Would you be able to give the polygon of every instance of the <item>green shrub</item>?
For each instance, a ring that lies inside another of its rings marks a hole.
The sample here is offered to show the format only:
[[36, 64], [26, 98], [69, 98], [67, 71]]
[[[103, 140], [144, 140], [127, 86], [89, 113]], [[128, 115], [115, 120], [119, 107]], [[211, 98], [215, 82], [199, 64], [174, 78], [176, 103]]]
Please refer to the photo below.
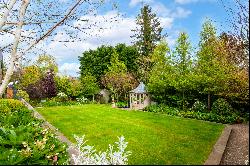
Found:
[[[66, 144], [62, 143], [58, 140], [55, 137], [49, 130], [38, 127], [34, 124], [29, 123], [28, 125], [24, 126], [22, 125], [15, 128], [10, 128], [0, 127], [0, 154], [1, 152], [0, 159], [0, 165], [17, 165], [23, 164], [21, 165], [39, 164], [46, 165], [51, 164], [49, 165], [56, 164], [67, 164], [68, 156], [66, 149]], [[53, 161], [53, 157], [57, 156], [57, 161]]]
[[151, 105], [149, 106], [148, 106], [144, 108], [143, 107], [143, 111], [148, 112], [156, 112], [154, 113], [158, 112], [162, 112], [160, 110], [160, 107], [157, 105]]
[[160, 108], [164, 111], [162, 112], [165, 113], [169, 115], [176, 116], [178, 116], [179, 111], [180, 112], [178, 108], [171, 107], [165, 106], [162, 105], [161, 107], [163, 108]]
[[78, 79], [71, 78], [67, 76], [61, 76], [63, 77], [57, 76], [56, 75], [55, 80], [56, 86], [58, 91], [62, 92], [67, 95], [68, 98], [75, 99], [75, 98], [80, 96], [82, 92], [81, 91], [82, 88], [80, 80]]
[[193, 105], [191, 109], [192, 111], [199, 112], [207, 112], [207, 106], [202, 102], [198, 100], [193, 104]]
[[169, 107], [165, 105], [159, 104], [161, 105], [151, 105], [144, 108], [143, 111], [149, 112], [160, 113], [166, 113], [166, 114], [175, 116], [178, 115], [179, 110], [177, 108]]
[[214, 113], [218, 114], [219, 115], [223, 115], [227, 116], [228, 115], [232, 115], [233, 111], [233, 109], [231, 105], [225, 100], [221, 98], [218, 99], [213, 103], [211, 111]]
[[6, 107], [9, 109], [8, 112], [3, 111], [0, 109], [0, 157], [0, 165], [14, 165], [18, 164], [25, 165], [31, 165], [41, 164], [46, 165], [51, 164], [68, 164], [68, 155], [66, 149], [66, 144], [62, 143], [56, 139], [53, 133], [47, 129], [42, 128], [42, 120], [35, 119], [32, 115], [32, 111], [27, 109], [20, 101], [11, 99], [2, 99], [0, 102], [0, 107], [5, 109]]
[[5, 113], [15, 111], [19, 111], [26, 108], [25, 106], [21, 101], [13, 99], [0, 99], [0, 112]]
[[19, 89], [17, 92], [16, 96], [19, 98], [23, 98], [25, 101], [29, 102], [29, 96], [27, 92]]
[[115, 103], [118, 108], [126, 108], [128, 106], [127, 102], [124, 102], [120, 101]]
[[[165, 105], [150, 105], [152, 106], [145, 107], [143, 110], [143, 111], [159, 113], [162, 113], [173, 116], [177, 116], [187, 118], [189, 118], [201, 120], [214, 122], [221, 123], [229, 123], [231, 124], [236, 123], [240, 123], [247, 120], [246, 118], [241, 117], [235, 113], [233, 113], [225, 115], [221, 115], [217, 113], [211, 112], [200, 112], [198, 109], [194, 111], [193, 109], [192, 109], [185, 111], [177, 109], [178, 108], [169, 107]], [[200, 108], [204, 108], [202, 107], [197, 107]], [[200, 103], [199, 104], [202, 106]]]

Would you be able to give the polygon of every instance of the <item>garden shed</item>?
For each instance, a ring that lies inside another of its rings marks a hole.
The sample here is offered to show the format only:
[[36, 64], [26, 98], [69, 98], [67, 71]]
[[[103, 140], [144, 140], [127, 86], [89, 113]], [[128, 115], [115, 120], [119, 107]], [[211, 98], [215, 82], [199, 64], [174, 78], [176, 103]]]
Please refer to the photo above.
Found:
[[102, 103], [106, 103], [107, 104], [108, 103], [110, 98], [109, 99], [110, 93], [108, 90], [104, 89], [103, 89], [99, 92], [100, 98], [100, 102]]
[[146, 88], [143, 82], [140, 82], [140, 83], [137, 88], [133, 89], [135, 90], [130, 91], [130, 108], [135, 109], [142, 109], [147, 106], [150, 105], [151, 101], [149, 95], [146, 90]]

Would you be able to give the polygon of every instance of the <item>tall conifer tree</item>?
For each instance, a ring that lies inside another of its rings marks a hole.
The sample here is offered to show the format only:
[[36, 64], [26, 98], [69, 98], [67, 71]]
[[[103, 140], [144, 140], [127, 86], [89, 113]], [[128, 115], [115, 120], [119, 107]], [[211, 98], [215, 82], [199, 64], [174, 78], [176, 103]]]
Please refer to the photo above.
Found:
[[135, 30], [131, 30], [135, 32], [136, 33], [132, 36], [131, 37], [135, 39], [135, 44], [137, 47], [139, 51], [142, 56], [149, 56], [153, 51], [153, 50], [156, 46], [157, 42], [161, 40], [163, 38], [162, 31], [162, 27], [160, 26], [160, 22], [155, 13], [153, 13], [149, 5], [144, 5], [141, 10], [140, 14], [137, 16], [136, 23], [138, 26]]
[[140, 66], [138, 73], [140, 80], [146, 83], [148, 82], [149, 73], [152, 67], [152, 64], [150, 58], [150, 54], [152, 54], [154, 49], [159, 41], [165, 36], [163, 35], [162, 34], [162, 27], [160, 26], [160, 22], [155, 13], [153, 13], [150, 6], [148, 5], [144, 5], [141, 9], [140, 14], [137, 16], [136, 23], [138, 25], [136, 29], [132, 30], [134, 33], [134, 35], [130, 36], [134, 39], [134, 43], [138, 50], [140, 54], [140, 56], [138, 59], [138, 63]]

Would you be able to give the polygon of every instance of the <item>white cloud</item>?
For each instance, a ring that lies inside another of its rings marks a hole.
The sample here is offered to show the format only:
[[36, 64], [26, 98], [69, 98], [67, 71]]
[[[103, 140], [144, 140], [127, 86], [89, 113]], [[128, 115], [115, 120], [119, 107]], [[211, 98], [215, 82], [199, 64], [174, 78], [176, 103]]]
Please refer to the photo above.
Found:
[[140, 3], [151, 3], [155, 1], [153, 0], [130, 0], [129, 6], [132, 7], [133, 7]]
[[192, 12], [190, 10], [186, 10], [180, 7], [177, 7], [175, 12], [172, 13], [172, 17], [177, 18], [185, 18], [189, 16]]
[[159, 17], [159, 22], [160, 20], [161, 26], [165, 29], [171, 29], [173, 24], [174, 19], [170, 17]]
[[80, 64], [78, 63], [63, 63], [63, 65], [59, 66], [59, 73], [63, 75], [65, 75], [78, 76], [75, 74], [81, 70], [79, 70]]
[[152, 7], [153, 12], [159, 14], [157, 15], [165, 16], [169, 16], [169, 15], [171, 11], [171, 10], [167, 8], [164, 4], [157, 2], [159, 3], [154, 3], [151, 5]]
[[157, 13], [157, 15], [164, 17], [169, 17], [173, 18], [173, 22], [175, 18], [185, 18], [189, 16], [192, 12], [189, 10], [187, 10], [181, 7], [177, 7], [173, 9], [171, 9], [167, 8], [164, 4], [157, 2], [159, 3], [154, 3], [152, 4], [152, 8], [153, 12]]
[[[92, 22], [96, 22], [95, 27], [98, 27], [90, 30], [87, 30], [83, 32], [78, 33], [83, 36], [85, 32], [90, 33], [92, 34], [90, 38], [86, 40], [88, 41], [99, 45], [102, 43], [113, 45], [117, 43], [122, 42], [128, 44], [130, 44], [130, 35], [132, 35], [131, 29], [135, 29], [136, 27], [135, 19], [136, 18], [119, 16], [115, 19], [119, 21], [112, 22], [106, 21], [116, 17], [116, 14], [113, 12], [109, 12], [104, 15], [99, 15], [95, 17], [93, 16], [85, 16], [81, 18], [84, 19], [88, 19], [92, 21]], [[99, 27], [103, 27], [100, 31]], [[75, 24], [80, 24], [76, 22]]]
[[[82, 39], [74, 42], [66, 42], [68, 43], [58, 42], [61, 40], [66, 40], [70, 37], [62, 31], [58, 32], [56, 36], [52, 37], [54, 41], [49, 43], [45, 42], [41, 42], [39, 45], [39, 48], [42, 48], [47, 51], [47, 53], [55, 57], [59, 65], [59, 69], [60, 73], [68, 74], [73, 76], [77, 76], [77, 71], [79, 71], [79, 62], [78, 57], [85, 51], [91, 49], [95, 49], [99, 46], [103, 44], [108, 45], [115, 45], [119, 43], [125, 43], [129, 45], [131, 44], [132, 40], [130, 37], [134, 33], [130, 30], [136, 28], [135, 17], [125, 17], [121, 15], [117, 18], [118, 22], [113, 22], [107, 21], [116, 16], [115, 12], [109, 12], [103, 15], [98, 15], [95, 17], [91, 15], [85, 16], [81, 19], [90, 19], [89, 25], [92, 22], [96, 22], [95, 27], [91, 28], [91, 30], [87, 29], [83, 30], [83, 32], [79, 31], [77, 34], [77, 38]], [[165, 29], [171, 30], [172, 25], [175, 18], [169, 17], [159, 17], [160, 23], [161, 21], [161, 26]], [[167, 39], [169, 45], [173, 45], [174, 41], [174, 38], [171, 38], [171, 34]], [[80, 28], [88, 26], [88, 25], [79, 22], [75, 22], [74, 25], [78, 25]], [[85, 34], [90, 32], [91, 36]], [[105, 28], [101, 30], [97, 27]]]

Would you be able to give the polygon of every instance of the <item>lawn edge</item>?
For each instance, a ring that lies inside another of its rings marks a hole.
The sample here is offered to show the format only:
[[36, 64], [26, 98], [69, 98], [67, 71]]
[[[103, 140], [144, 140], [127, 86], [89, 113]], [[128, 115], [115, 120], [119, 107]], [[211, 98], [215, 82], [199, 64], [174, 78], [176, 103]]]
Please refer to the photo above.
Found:
[[228, 141], [231, 133], [232, 132], [232, 128], [231, 125], [226, 125], [226, 126], [223, 131], [216, 143], [213, 147], [213, 149], [208, 158], [205, 162], [204, 165], [220, 165], [221, 160], [223, 155]]
[[46, 120], [43, 116], [36, 111], [28, 102], [21, 98], [20, 100], [29, 110], [33, 111], [33, 115], [35, 118], [44, 120], [43, 126], [44, 128], [48, 127], [50, 129], [55, 132], [56, 137], [62, 142], [67, 144], [68, 145], [68, 149], [67, 149], [70, 159], [70, 165], [74, 165], [74, 162], [72, 158], [72, 155], [78, 155], [80, 152], [75, 147], [73, 143], [66, 137], [60, 132], [58, 131], [59, 130], [47, 121]]

